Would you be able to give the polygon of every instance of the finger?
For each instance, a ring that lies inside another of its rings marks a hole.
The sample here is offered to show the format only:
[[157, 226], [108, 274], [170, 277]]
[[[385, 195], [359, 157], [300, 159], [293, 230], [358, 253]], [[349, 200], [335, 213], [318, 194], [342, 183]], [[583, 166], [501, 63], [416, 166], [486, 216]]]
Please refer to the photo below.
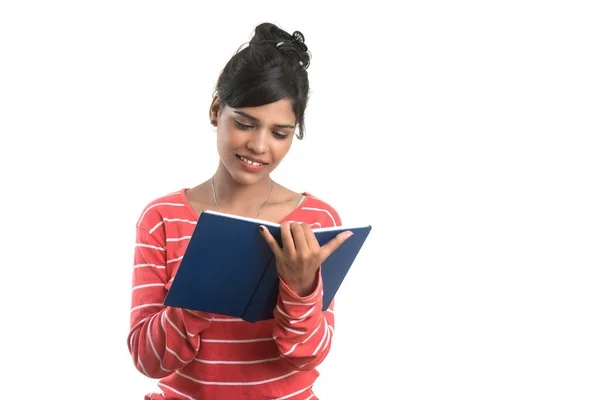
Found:
[[259, 231], [273, 252], [275, 256], [279, 258], [282, 254], [282, 250], [275, 238], [272, 235], [268, 229], [262, 225], [259, 227]]
[[290, 256], [295, 256], [296, 252], [295, 247], [293, 236], [291, 230], [291, 223], [289, 222], [282, 223], [280, 228], [283, 247], [283, 251], [287, 253]]
[[317, 250], [321, 247], [313, 231], [311, 226], [308, 224], [304, 224], [303, 226], [304, 228], [304, 232], [308, 247], [312, 250]]
[[309, 247], [305, 236], [304, 227], [307, 224], [297, 223], [292, 223], [291, 228], [292, 233], [297, 255], [298, 254], [305, 255], [309, 255]]
[[322, 262], [328, 257], [344, 242], [353, 235], [353, 231], [344, 231], [336, 236], [327, 243], [321, 247]]

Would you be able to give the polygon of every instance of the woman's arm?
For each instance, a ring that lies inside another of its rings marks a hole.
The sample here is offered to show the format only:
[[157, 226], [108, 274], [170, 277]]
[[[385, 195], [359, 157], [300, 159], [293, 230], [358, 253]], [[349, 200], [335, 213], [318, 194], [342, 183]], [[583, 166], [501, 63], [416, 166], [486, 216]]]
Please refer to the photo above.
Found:
[[162, 304], [167, 293], [166, 244], [161, 242], [145, 230], [137, 227], [134, 260], [130, 328], [128, 339], [128, 347], [135, 366], [139, 371], [152, 378], [160, 378], [168, 375], [192, 361], [200, 348], [200, 333], [211, 324], [212, 314], [167, 307]]
[[275, 255], [279, 277], [279, 297], [274, 312], [276, 322], [273, 335], [281, 355], [291, 362], [296, 368], [303, 370], [313, 369], [324, 360], [329, 351], [334, 328], [333, 302], [326, 311], [322, 311], [323, 305], [323, 291], [321, 271], [321, 265], [330, 254], [353, 234], [349, 231], [344, 231], [322, 246], [318, 242], [309, 224], [284, 222], [281, 226], [282, 248], [266, 228], [260, 230]]
[[316, 288], [312, 293], [303, 297], [294, 292], [280, 277], [279, 288], [279, 298], [274, 313], [276, 323], [273, 333], [276, 344], [282, 356], [300, 370], [309, 370], [318, 366], [325, 358], [329, 352], [334, 331], [333, 301], [325, 312], [321, 311], [323, 307], [322, 299], [323, 294], [322, 283], [319, 268]]

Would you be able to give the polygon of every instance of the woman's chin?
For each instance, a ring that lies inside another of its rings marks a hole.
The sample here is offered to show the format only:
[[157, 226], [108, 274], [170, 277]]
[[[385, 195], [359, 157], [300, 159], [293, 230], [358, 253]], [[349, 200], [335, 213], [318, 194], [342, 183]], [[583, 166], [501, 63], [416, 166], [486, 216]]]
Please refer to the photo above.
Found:
[[230, 173], [233, 179], [241, 185], [249, 186], [257, 183], [269, 176], [269, 171], [265, 170], [258, 173], [254, 172], [250, 172], [238, 169], [233, 170], [229, 169]]

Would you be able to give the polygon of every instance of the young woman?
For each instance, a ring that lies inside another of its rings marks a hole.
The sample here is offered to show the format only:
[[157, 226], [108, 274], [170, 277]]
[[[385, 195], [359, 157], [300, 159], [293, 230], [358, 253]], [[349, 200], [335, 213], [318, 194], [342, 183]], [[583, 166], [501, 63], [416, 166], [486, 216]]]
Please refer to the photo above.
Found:
[[[316, 241], [312, 227], [340, 226], [340, 217], [331, 206], [307, 192], [297, 193], [273, 181], [269, 176], [287, 154], [296, 133], [301, 140], [304, 132], [304, 114], [309, 91], [307, 72], [310, 58], [302, 33], [296, 32], [291, 35], [272, 24], [265, 23], [257, 26], [250, 44], [233, 56], [221, 73], [209, 112], [209, 121], [216, 128], [219, 163], [214, 175], [204, 183], [155, 199], [144, 208], [137, 224], [137, 236], [134, 259], [130, 333], [127, 341], [135, 367], [149, 377], [159, 379], [160, 393], [147, 394], [145, 399], [317, 399], [311, 388], [319, 375], [316, 368], [328, 354], [334, 330], [333, 304], [323, 313], [320, 265], [351, 233], [344, 232], [322, 247]], [[262, 230], [263, 237], [275, 252], [279, 276], [279, 297], [273, 319], [253, 324], [232, 317], [163, 306], [163, 301], [174, 277], [198, 218], [202, 210], [211, 210], [280, 223], [282, 231], [282, 248], [266, 229]]]

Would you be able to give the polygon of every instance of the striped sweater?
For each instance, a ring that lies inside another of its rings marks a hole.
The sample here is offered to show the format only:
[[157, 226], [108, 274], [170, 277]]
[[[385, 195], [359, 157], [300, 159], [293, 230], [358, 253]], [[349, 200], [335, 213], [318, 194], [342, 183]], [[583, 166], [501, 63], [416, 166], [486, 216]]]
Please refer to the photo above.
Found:
[[[322, 311], [322, 284], [320, 276], [316, 290], [306, 297], [299, 297], [280, 280], [279, 298], [272, 320], [250, 323], [227, 316], [168, 307], [162, 305], [197, 222], [197, 215], [188, 202], [183, 190], [154, 200], [145, 207], [137, 222], [132, 281], [132, 294], [130, 327], [128, 345], [135, 367], [148, 377], [158, 379], [159, 392], [145, 395], [145, 400], [198, 399], [262, 399], [317, 400], [311, 388], [319, 375], [316, 368], [328, 354], [334, 330], [333, 302], [326, 312]], [[303, 193], [307, 196], [301, 204], [281, 221], [302, 221], [316, 227], [340, 226], [341, 222], [337, 213], [332, 207], [308, 193]]]

